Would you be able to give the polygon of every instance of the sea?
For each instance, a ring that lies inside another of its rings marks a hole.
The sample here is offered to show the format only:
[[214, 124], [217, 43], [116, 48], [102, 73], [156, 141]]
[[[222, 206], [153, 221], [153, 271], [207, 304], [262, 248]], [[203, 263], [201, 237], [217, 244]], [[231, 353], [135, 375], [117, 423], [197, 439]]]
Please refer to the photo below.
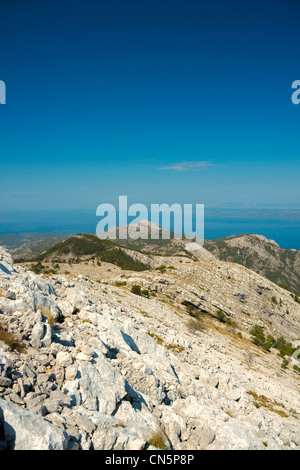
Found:
[[[204, 239], [217, 239], [234, 235], [249, 233], [261, 235], [273, 240], [282, 248], [300, 250], [300, 209], [282, 209], [224, 209], [206, 209], [204, 221]], [[46, 233], [69, 234], [86, 233], [95, 234], [97, 225], [100, 219], [96, 215], [96, 210], [58, 210], [18, 212], [0, 212], [0, 234], [37, 232], [38, 233]]]

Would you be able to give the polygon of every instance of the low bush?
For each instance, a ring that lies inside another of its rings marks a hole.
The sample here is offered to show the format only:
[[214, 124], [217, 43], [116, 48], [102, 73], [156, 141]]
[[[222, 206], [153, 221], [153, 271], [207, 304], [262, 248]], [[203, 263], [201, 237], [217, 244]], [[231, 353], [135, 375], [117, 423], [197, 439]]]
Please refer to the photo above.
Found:
[[131, 289], [131, 292], [135, 294], [140, 296], [141, 295], [142, 295], [141, 291], [141, 287], [138, 285], [133, 285]]
[[204, 331], [205, 329], [205, 327], [202, 320], [198, 318], [198, 319], [191, 318], [187, 323], [187, 327], [193, 332]]
[[252, 339], [253, 343], [257, 345], [262, 347], [265, 351], [269, 351], [272, 347], [279, 350], [279, 354], [282, 358], [287, 355], [290, 356], [293, 354], [294, 350], [291, 343], [287, 342], [282, 336], [277, 339], [270, 335], [269, 334], [266, 338], [264, 333], [263, 328], [257, 325], [256, 324], [250, 332], [253, 337]]
[[20, 353], [24, 352], [25, 351], [25, 347], [23, 343], [12, 333], [9, 332], [4, 326], [0, 325], [0, 341], [4, 342], [7, 346], [9, 346], [12, 351], [16, 351]]
[[148, 298], [150, 297], [150, 294], [148, 290], [146, 289], [141, 291], [141, 295], [142, 295]]
[[162, 274], [166, 272], [166, 266], [164, 265], [162, 265], [154, 269], [160, 272]]
[[143, 296], [149, 298], [150, 296], [150, 294], [148, 290], [146, 289], [141, 290], [141, 286], [137, 285], [133, 285], [130, 291], [136, 295]]
[[126, 281], [116, 281], [115, 284], [116, 287], [121, 287], [126, 285], [127, 284]]
[[166, 447], [164, 432], [163, 434], [162, 430], [159, 429], [153, 433], [148, 439], [149, 446], [150, 445], [155, 447], [158, 449], [162, 450], [166, 450], [167, 446]]
[[224, 312], [220, 309], [218, 309], [217, 314], [217, 319], [221, 322], [225, 322], [225, 316]]

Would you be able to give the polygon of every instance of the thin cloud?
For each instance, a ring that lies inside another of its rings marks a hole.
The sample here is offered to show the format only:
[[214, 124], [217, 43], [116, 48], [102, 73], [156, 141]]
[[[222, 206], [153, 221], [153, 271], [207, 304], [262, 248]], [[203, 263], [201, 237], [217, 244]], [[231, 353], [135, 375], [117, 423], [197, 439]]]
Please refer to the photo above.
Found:
[[212, 166], [216, 166], [216, 165], [209, 161], [190, 161], [186, 162], [182, 162], [173, 164], [166, 166], [161, 167], [158, 169], [162, 170], [183, 171], [199, 171], [207, 168]]

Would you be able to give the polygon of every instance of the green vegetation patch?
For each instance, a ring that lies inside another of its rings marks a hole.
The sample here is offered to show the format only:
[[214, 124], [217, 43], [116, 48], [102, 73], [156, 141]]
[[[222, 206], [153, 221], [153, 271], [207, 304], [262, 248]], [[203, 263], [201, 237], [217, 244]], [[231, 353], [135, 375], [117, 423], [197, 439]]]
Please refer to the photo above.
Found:
[[270, 351], [271, 347], [275, 348], [279, 350], [279, 355], [282, 357], [287, 356], [285, 355], [291, 356], [296, 349], [293, 348], [291, 343], [285, 340], [283, 336], [276, 339], [270, 335], [265, 336], [264, 332], [262, 327], [255, 325], [250, 332], [252, 339], [253, 343], [267, 351]]
[[67, 256], [72, 256], [75, 262], [79, 263], [82, 257], [90, 256], [90, 259], [97, 259], [97, 264], [100, 265], [101, 261], [113, 264], [124, 270], [141, 271], [149, 269], [148, 266], [140, 261], [133, 259], [133, 257], [123, 251], [120, 247], [109, 240], [100, 240], [97, 236], [86, 234], [80, 234], [57, 244], [36, 258], [36, 263], [33, 267], [33, 270], [38, 273], [42, 272], [43, 268], [42, 262], [54, 257], [61, 260]]

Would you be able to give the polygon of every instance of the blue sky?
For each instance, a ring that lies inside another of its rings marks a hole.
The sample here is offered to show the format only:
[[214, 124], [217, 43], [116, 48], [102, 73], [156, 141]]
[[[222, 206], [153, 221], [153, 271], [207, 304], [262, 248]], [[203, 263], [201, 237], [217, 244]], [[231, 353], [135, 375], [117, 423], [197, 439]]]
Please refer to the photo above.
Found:
[[95, 209], [101, 203], [117, 203], [119, 195], [127, 195], [130, 203], [202, 203], [209, 207], [299, 207], [300, 107], [291, 104], [292, 82], [300, 78], [299, 43], [300, 34], [299, 21], [300, 6], [297, 0], [224, 1], [172, 0], [46, 1], [2, 0], [0, 8], [1, 20], [0, 80], [4, 80], [7, 88], [7, 105], [0, 105], [0, 160], [1, 166], [0, 211], [15, 211], [57, 209]]

